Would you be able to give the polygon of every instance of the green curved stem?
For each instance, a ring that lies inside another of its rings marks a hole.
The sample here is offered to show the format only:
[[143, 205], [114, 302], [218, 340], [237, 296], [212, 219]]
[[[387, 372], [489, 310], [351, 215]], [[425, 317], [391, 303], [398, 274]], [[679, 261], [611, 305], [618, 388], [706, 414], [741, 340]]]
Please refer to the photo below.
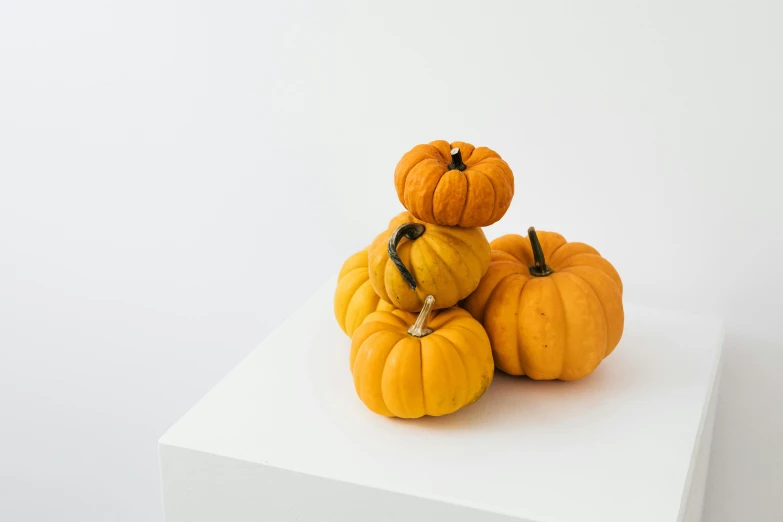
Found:
[[528, 235], [533, 253], [534, 257], [534, 266], [528, 268], [530, 272], [534, 277], [544, 277], [550, 275], [554, 271], [549, 267], [547, 266], [541, 245], [534, 227], [530, 227], [528, 230]]

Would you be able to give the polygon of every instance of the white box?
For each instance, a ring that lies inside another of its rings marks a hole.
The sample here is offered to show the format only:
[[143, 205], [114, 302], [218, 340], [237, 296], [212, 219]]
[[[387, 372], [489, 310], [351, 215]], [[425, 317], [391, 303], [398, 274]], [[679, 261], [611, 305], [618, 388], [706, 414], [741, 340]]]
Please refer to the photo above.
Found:
[[540, 382], [498, 374], [489, 390], [477, 403], [449, 416], [416, 420], [387, 419], [369, 412], [356, 396], [348, 364], [350, 342], [333, 319], [332, 298], [336, 280], [331, 280], [273, 333], [159, 440], [166, 521], [171, 522], [329, 521], [342, 522], [432, 521], [469, 522], [697, 522], [700, 518], [714, 414], [723, 334], [719, 320], [627, 305], [625, 335], [616, 350], [591, 376], [576, 382]]

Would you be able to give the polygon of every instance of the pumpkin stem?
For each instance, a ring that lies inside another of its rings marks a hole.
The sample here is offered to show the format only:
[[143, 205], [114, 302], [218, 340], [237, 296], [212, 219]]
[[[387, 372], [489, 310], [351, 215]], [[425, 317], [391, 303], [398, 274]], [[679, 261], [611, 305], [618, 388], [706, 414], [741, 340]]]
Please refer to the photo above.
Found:
[[468, 166], [463, 162], [461, 153], [459, 148], [455, 146], [451, 151], [452, 162], [448, 166], [448, 170], [455, 170], [464, 171]]
[[390, 238], [388, 244], [388, 254], [390, 258], [394, 263], [402, 276], [409, 285], [412, 290], [416, 289], [417, 284], [414, 278], [408, 269], [407, 269], [397, 253], [397, 247], [403, 236], [410, 240], [414, 240], [420, 237], [425, 232], [425, 225], [411, 222], [400, 225], [393, 233]]
[[544, 254], [536, 232], [533, 226], [528, 229], [528, 235], [531, 245], [534, 257], [534, 266], [528, 268], [532, 276], [541, 277], [550, 275], [554, 271], [546, 265]]
[[408, 330], [408, 334], [418, 338], [423, 337], [432, 333], [432, 330], [426, 326], [428, 320], [435, 300], [433, 295], [428, 295], [425, 300], [422, 308], [414, 324]]

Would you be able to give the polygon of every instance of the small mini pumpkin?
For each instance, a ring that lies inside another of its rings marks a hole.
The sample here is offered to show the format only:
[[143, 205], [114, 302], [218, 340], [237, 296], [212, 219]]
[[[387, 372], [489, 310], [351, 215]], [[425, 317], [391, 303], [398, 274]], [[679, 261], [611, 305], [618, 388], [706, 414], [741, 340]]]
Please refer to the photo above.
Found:
[[624, 321], [621, 280], [615, 268], [593, 248], [583, 243], [569, 243], [559, 233], [537, 232], [531, 227], [527, 238], [514, 234], [502, 236], [492, 242], [492, 261], [489, 269], [476, 290], [461, 305], [484, 325], [490, 339], [496, 366], [504, 372], [514, 375], [527, 375], [536, 380], [575, 380], [590, 374], [614, 349], [622, 336]]
[[355, 330], [370, 313], [380, 310], [391, 311], [395, 309], [392, 305], [380, 299], [373, 289], [369, 279], [367, 248], [350, 256], [343, 265], [338, 275], [338, 283], [334, 298], [334, 313], [340, 327], [348, 336], [352, 336]]
[[368, 250], [371, 285], [379, 296], [396, 307], [411, 312], [419, 312], [427, 295], [434, 295], [437, 308], [447, 308], [455, 305], [473, 291], [488, 268], [490, 259], [490, 246], [482, 230], [477, 228], [448, 227], [423, 223], [406, 211], [391, 220], [387, 230], [376, 237]]
[[486, 147], [476, 147], [464, 142], [451, 143], [441, 140], [416, 146], [402, 157], [395, 170], [395, 185], [400, 202], [417, 218], [425, 222], [448, 226], [481, 227], [490, 225], [501, 219], [508, 209], [514, 194], [514, 176], [508, 164], [494, 151]]
[[416, 418], [426, 415], [437, 416], [451, 413], [478, 400], [489, 386], [493, 377], [494, 366], [489, 340], [482, 326], [465, 311], [459, 308], [451, 308], [437, 312], [429, 319], [434, 299], [428, 296], [418, 318], [413, 314], [401, 310], [371, 313], [356, 331], [352, 340], [350, 362], [355, 388], [360, 399], [373, 412], [389, 417]]

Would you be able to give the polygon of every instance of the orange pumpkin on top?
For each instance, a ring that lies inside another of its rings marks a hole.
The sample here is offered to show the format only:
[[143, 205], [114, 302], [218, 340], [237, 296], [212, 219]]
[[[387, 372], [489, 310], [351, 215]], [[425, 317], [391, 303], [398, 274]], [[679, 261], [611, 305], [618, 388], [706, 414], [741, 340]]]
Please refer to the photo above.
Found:
[[466, 227], [483, 227], [493, 224], [503, 217], [510, 205], [514, 192], [514, 176], [508, 164], [494, 151], [486, 147], [476, 147], [464, 142], [449, 142], [442, 140], [416, 146], [402, 157], [395, 170], [394, 182], [399, 200], [418, 220], [433, 224]]

